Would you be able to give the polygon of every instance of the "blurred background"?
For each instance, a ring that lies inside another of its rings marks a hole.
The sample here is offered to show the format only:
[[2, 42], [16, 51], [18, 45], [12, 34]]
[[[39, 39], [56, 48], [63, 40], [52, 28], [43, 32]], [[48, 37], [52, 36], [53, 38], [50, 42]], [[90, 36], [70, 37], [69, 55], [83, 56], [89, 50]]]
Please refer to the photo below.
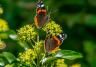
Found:
[[[52, 13], [50, 15], [52, 20], [53, 20], [58, 24], [60, 24], [63, 29], [64, 33], [65, 33], [69, 36], [68, 37], [63, 43], [61, 46], [62, 49], [73, 50], [79, 52], [83, 54], [83, 58], [78, 61], [79, 60], [74, 61], [74, 63], [79, 63], [83, 66], [80, 67], [96, 67], [96, 36], [96, 0], [58, 0], [44, 0], [44, 2], [48, 11], [48, 12]], [[34, 17], [36, 14], [36, 4], [37, 0], [0, 0], [0, 7], [4, 8], [3, 9], [3, 13], [0, 17], [1, 18], [7, 21], [10, 28], [11, 29], [15, 31], [17, 30], [24, 25], [30, 23], [34, 23]], [[5, 49], [7, 52], [8, 50], [14, 52], [18, 51], [14, 45], [12, 45], [10, 50], [9, 48]], [[11, 42], [10, 44], [12, 44]], [[17, 47], [19, 47], [18, 45]]]

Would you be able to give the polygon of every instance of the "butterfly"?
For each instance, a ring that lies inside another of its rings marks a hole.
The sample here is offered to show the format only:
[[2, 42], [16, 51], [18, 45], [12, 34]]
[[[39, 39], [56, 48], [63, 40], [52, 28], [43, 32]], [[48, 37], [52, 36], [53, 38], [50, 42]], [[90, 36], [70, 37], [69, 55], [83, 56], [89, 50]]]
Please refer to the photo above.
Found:
[[36, 16], [34, 17], [34, 21], [37, 28], [42, 28], [43, 25], [47, 22], [48, 22], [48, 18], [47, 11], [43, 2], [44, 1], [40, 1], [37, 3]]
[[46, 38], [45, 41], [45, 51], [47, 52], [51, 52], [61, 45], [66, 38], [67, 38], [67, 34], [61, 34], [57, 36], [51, 36]]

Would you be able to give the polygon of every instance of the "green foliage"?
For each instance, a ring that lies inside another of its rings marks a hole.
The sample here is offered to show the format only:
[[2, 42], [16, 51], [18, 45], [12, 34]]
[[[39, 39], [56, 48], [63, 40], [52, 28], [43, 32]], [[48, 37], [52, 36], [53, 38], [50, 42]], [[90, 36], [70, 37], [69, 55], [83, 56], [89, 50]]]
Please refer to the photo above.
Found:
[[3, 57], [5, 57], [6, 60], [10, 63], [11, 63], [16, 60], [16, 58], [12, 53], [8, 52], [4, 52], [2, 53]]
[[16, 58], [12, 53], [8, 52], [2, 52], [0, 55], [0, 66], [5, 66], [6, 63], [10, 63], [10, 64], [14, 62], [15, 60], [16, 62]]
[[79, 53], [74, 51], [68, 50], [60, 50], [60, 52], [59, 50], [55, 56], [56, 58], [60, 58], [72, 60], [79, 58], [80, 58], [84, 57]]
[[51, 57], [45, 58], [42, 60], [42, 64], [46, 63], [47, 62], [53, 62], [53, 60], [60, 59], [64, 59], [73, 60], [84, 57], [79, 53], [74, 51], [68, 50], [58, 50], [60, 51], [56, 52], [56, 54]]
[[3, 62], [6, 62], [2, 59], [4, 58], [0, 58], [0, 66], [4, 66], [6, 64]]

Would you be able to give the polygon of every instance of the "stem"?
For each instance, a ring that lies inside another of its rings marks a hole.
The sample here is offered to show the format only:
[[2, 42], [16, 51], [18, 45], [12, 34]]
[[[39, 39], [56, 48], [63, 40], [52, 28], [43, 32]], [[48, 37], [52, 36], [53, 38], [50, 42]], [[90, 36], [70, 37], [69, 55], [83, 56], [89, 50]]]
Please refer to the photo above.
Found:
[[[37, 67], [41, 67], [39, 65], [39, 53], [37, 51]], [[37, 42], [39, 42], [39, 34], [37, 37]]]
[[51, 67], [54, 67], [54, 62], [52, 62]]
[[31, 40], [35, 43], [37, 42], [33, 39]]
[[34, 46], [35, 45], [33, 45], [31, 40], [29, 40], [29, 42], [33, 49]]
[[39, 42], [39, 34], [37, 37], [37, 42]]
[[[37, 56], [37, 67], [39, 67], [39, 56]], [[39, 55], [38, 53], [37, 55]]]

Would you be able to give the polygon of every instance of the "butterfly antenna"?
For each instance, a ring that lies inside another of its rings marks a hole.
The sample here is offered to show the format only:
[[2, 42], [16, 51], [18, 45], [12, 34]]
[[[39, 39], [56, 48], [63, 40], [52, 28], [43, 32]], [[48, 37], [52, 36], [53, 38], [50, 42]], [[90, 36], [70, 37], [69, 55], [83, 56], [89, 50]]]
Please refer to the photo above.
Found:
[[66, 34], [64, 34], [64, 40], [69, 36]]
[[38, 2], [42, 2], [44, 0], [38, 0]]
[[[49, 22], [51, 19], [51, 11], [49, 11], [48, 14]], [[48, 11], [48, 7], [47, 5], [47, 9]]]

